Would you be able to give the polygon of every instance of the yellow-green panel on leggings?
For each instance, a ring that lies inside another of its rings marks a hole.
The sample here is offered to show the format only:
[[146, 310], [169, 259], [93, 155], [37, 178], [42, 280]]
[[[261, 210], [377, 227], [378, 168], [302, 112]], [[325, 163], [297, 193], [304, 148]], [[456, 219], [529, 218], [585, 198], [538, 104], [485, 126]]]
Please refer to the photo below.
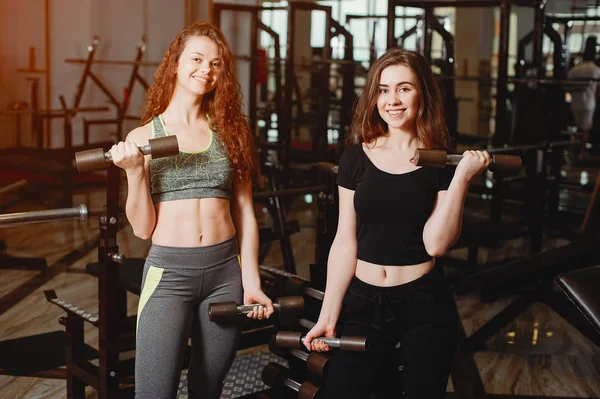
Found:
[[137, 330], [141, 313], [146, 304], [156, 289], [162, 277], [163, 269], [154, 266], [150, 266], [148, 270], [144, 284], [144, 287], [141, 293], [138, 308], [138, 315], [136, 325], [136, 336], [137, 334]]

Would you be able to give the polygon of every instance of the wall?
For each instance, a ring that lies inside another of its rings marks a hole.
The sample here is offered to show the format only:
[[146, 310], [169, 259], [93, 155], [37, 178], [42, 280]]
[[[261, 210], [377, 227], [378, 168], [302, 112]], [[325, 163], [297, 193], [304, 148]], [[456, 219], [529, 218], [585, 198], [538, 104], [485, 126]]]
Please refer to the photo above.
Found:
[[[135, 57], [136, 47], [143, 34], [147, 34], [147, 47], [144, 61], [159, 61], [171, 40], [187, 21], [208, 18], [211, 3], [206, 0], [183, 0], [179, 1], [159, 0], [0, 0], [0, 111], [4, 110], [14, 101], [30, 101], [28, 77], [39, 77], [41, 81], [39, 96], [41, 109], [60, 109], [59, 95], [64, 95], [68, 106], [72, 106], [77, 88], [83, 69], [83, 64], [66, 64], [65, 58], [86, 58], [93, 35], [98, 35], [100, 39], [95, 59], [131, 61]], [[127, 84], [132, 66], [94, 64], [92, 70], [118, 100], [123, 102], [124, 88]], [[115, 108], [93, 82], [88, 79], [80, 106], [110, 106], [110, 111], [85, 115], [89, 119], [115, 118]], [[0, 116], [0, 148], [14, 147], [18, 141], [14, 117]], [[48, 145], [52, 147], [63, 146], [62, 121], [55, 120], [47, 127]], [[139, 115], [144, 97], [142, 86], [136, 85], [132, 94], [132, 101], [129, 114]], [[90, 140], [95, 141], [105, 140], [115, 133], [115, 126], [95, 127]], [[29, 67], [29, 46], [36, 46], [36, 69], [44, 69], [45, 73], [24, 73], [16, 70]], [[74, 121], [74, 145], [83, 143], [82, 120], [84, 115], [78, 115]], [[22, 145], [27, 143], [30, 133], [27, 118], [23, 118], [20, 139]], [[150, 83], [155, 67], [142, 67], [141, 75]], [[128, 121], [125, 127], [125, 132], [139, 124], [135, 121]], [[50, 46], [49, 64], [45, 65], [47, 39]], [[46, 27], [51, 33], [46, 37]], [[48, 97], [45, 91], [49, 83]]]
[[[480, 65], [491, 62], [493, 53], [497, 53], [497, 46], [493, 42], [495, 21], [493, 8], [457, 8], [455, 16], [455, 32], [456, 76], [480, 76]], [[479, 82], [457, 80], [455, 83], [456, 97], [460, 99], [458, 106], [458, 130], [460, 134], [479, 135], [486, 136], [489, 132], [489, 126], [482, 126], [479, 121], [478, 102], [483, 101], [490, 101], [490, 99], [482, 99], [479, 95]]]
[[[45, 47], [44, 34], [44, 0], [31, 0], [26, 2], [17, 0], [0, 0], [0, 112], [7, 110], [14, 101], [29, 101], [29, 89], [32, 78], [41, 79], [40, 92], [40, 99], [45, 99], [45, 77], [43, 72], [23, 72], [29, 68], [29, 47], [35, 47], [35, 70], [44, 70]], [[17, 141], [15, 116], [0, 115], [0, 148], [16, 145]], [[30, 142], [31, 136], [27, 117], [20, 117], [24, 125], [22, 130], [28, 132], [20, 138], [25, 145]]]

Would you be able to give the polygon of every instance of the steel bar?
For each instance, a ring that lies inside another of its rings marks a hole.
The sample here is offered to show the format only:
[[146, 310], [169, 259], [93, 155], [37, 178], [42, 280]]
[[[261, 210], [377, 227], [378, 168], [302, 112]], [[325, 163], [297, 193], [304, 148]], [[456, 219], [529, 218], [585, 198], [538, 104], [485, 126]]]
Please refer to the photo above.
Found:
[[88, 220], [88, 208], [84, 205], [79, 205], [72, 208], [64, 208], [58, 209], [4, 214], [0, 215], [0, 227], [11, 227], [29, 224], [42, 223], [53, 221], [73, 220], [86, 221]]

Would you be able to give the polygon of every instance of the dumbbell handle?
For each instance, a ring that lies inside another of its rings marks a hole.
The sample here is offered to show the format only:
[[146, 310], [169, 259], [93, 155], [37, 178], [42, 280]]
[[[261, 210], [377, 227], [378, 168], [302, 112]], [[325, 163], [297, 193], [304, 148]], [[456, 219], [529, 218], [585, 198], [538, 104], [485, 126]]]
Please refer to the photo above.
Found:
[[[315, 340], [319, 340], [323, 342], [329, 346], [335, 348], [340, 348], [342, 345], [342, 340], [341, 338], [321, 337], [317, 337], [319, 338], [315, 338]], [[304, 340], [305, 337], [301, 338]]]
[[[75, 153], [76, 164], [79, 172], [86, 172], [103, 168], [114, 161], [110, 152], [106, 152], [101, 148], [86, 150]], [[149, 139], [149, 144], [137, 147], [143, 155], [152, 155], [152, 159], [168, 156], [176, 155], [179, 151], [177, 137], [175, 136], [167, 136], [151, 139]]]
[[[456, 166], [463, 159], [463, 155], [453, 154], [447, 154], [446, 150], [417, 149], [413, 157], [414, 163], [418, 166], [429, 166], [442, 168], [447, 165], [451, 165]], [[489, 169], [493, 171], [499, 171], [509, 173], [515, 173], [519, 171], [522, 165], [521, 157], [513, 155], [491, 154], [491, 162]]]
[[298, 320], [298, 324], [304, 328], [308, 329], [309, 330], [313, 328], [316, 323], [307, 319], [303, 318], [302, 318]]
[[290, 354], [296, 358], [306, 362], [309, 356], [309, 353], [306, 352], [295, 348], [290, 351]]
[[[139, 151], [144, 155], [151, 155], [151, 147], [148, 143], [147, 145], [139, 146], [138, 147]], [[104, 159], [107, 164], [112, 163], [113, 159], [111, 153], [109, 152], [104, 152]]]
[[321, 291], [313, 288], [311, 287], [305, 287], [304, 289], [304, 293], [308, 296], [318, 300], [322, 301], [324, 297], [324, 292]]
[[299, 392], [301, 388], [302, 384], [298, 382], [286, 377], [286, 378], [283, 379], [283, 385], [297, 392]]
[[[250, 313], [256, 306], [260, 306], [266, 309], [266, 306], [262, 304], [256, 303], [254, 304], [249, 304], [241, 305], [237, 306], [237, 314], [240, 315], [244, 315]], [[278, 310], [280, 306], [279, 305], [278, 303], [273, 303], [273, 306], [274, 310]]]
[[[494, 154], [490, 154], [491, 162], [490, 169], [494, 168], [497, 170], [502, 170], [515, 168], [518, 162], [518, 167], [517, 169], [521, 167], [521, 159], [519, 156], [509, 155]], [[446, 164], [449, 165], [456, 166], [462, 159], [464, 155], [454, 154], [446, 154]]]
[[[367, 340], [365, 337], [349, 336], [342, 336], [341, 338], [329, 337], [318, 337], [313, 340], [319, 340], [325, 343], [332, 348], [338, 348], [345, 351], [353, 351], [362, 352], [367, 350]], [[280, 331], [276, 334], [275, 341], [277, 346], [284, 347], [299, 348], [306, 336], [298, 332], [286, 331]]]
[[[238, 305], [234, 302], [220, 302], [218, 303], [210, 303], [208, 307], [209, 320], [214, 321], [230, 321], [241, 315], [249, 314], [256, 306], [265, 306], [261, 304], [248, 304]], [[281, 297], [273, 301], [273, 308], [279, 314], [280, 318], [290, 317], [292, 320], [297, 318], [304, 309], [304, 299], [300, 296], [291, 296], [287, 297]]]
[[[240, 315], [244, 315], [250, 313], [256, 306], [260, 306], [266, 309], [266, 306], [262, 304], [256, 303], [254, 304], [249, 304], [241, 305], [237, 306], [237, 313]], [[278, 302], [273, 302], [272, 304], [275, 311], [279, 311], [281, 307], [280, 303]], [[289, 298], [293, 298], [291, 297], [286, 297]]]

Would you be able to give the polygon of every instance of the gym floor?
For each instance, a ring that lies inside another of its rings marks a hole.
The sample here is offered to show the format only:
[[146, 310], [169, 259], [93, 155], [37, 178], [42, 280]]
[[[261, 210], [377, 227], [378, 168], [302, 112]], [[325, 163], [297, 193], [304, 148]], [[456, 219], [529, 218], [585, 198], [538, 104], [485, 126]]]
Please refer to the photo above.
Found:
[[[0, 375], [0, 399], [43, 398], [47, 399], [64, 398], [66, 394], [65, 380], [58, 378], [41, 378], [33, 376], [18, 376], [21, 370], [43, 369], [45, 365], [58, 362], [62, 350], [59, 332], [65, 329], [57, 320], [64, 315], [61, 309], [44, 300], [44, 290], [55, 289], [59, 297], [93, 314], [97, 312], [97, 279], [85, 272], [86, 264], [97, 260], [98, 221], [94, 218], [86, 222], [57, 222], [8, 228], [3, 231], [9, 256], [45, 258], [48, 266], [47, 272], [17, 269], [0, 269], [0, 363], [5, 375]], [[600, 397], [600, 349], [544, 304], [535, 303], [486, 342], [485, 347], [466, 360], [477, 366], [466, 378], [481, 381], [487, 394], [518, 395], [541, 397]], [[292, 245], [299, 274], [308, 278], [308, 264], [314, 263], [316, 206], [297, 200], [288, 218], [299, 220], [300, 231], [292, 236]], [[515, 296], [505, 297], [491, 303], [480, 302], [479, 291], [457, 297], [456, 301], [466, 335], [470, 335], [513, 301]], [[136, 238], [123, 217], [118, 245], [121, 253], [129, 257], [145, 257], [150, 243]], [[498, 248], [480, 250], [479, 261], [485, 262], [526, 254], [527, 245], [525, 239], [515, 239], [506, 242]], [[90, 208], [100, 208], [105, 202], [103, 186], [96, 186], [76, 190], [73, 204], [85, 203]], [[60, 207], [53, 204], [25, 200], [3, 209], [1, 213], [8, 213]], [[279, 247], [275, 242], [263, 264], [282, 268]], [[97, 329], [86, 323], [85, 338], [90, 346], [97, 348]], [[260, 355], [257, 359], [265, 364], [270, 360], [263, 346], [239, 354], [238, 360], [252, 352]], [[562, 246], [569, 241], [547, 237], [544, 241], [544, 249]], [[128, 313], [135, 316], [138, 297], [128, 293]], [[96, 391], [87, 387], [86, 398], [97, 398]], [[233, 372], [228, 377], [234, 380], [247, 377]], [[258, 216], [263, 223], [270, 223], [267, 214]], [[15, 198], [1, 198], [2, 203], [14, 202]], [[454, 255], [466, 255], [463, 250], [455, 250]], [[448, 392], [454, 391], [451, 379], [448, 384]], [[179, 398], [188, 398], [183, 387]], [[232, 398], [236, 395], [230, 392], [222, 397]], [[588, 179], [595, 181], [595, 171]], [[248, 368], [238, 367], [245, 372]]]

